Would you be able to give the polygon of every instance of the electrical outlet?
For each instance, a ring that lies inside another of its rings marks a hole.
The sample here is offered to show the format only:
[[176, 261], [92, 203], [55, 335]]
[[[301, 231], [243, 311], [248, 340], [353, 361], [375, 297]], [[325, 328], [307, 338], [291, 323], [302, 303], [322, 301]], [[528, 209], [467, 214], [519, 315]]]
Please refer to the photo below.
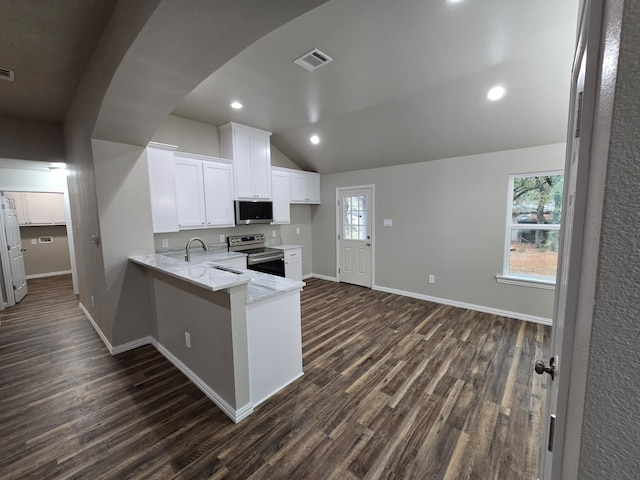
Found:
[[275, 239], [276, 235], [276, 230], [272, 230], [272, 237], [274, 237]]
[[184, 335], [185, 337], [185, 344], [187, 348], [191, 348], [191, 343], [190, 334], [187, 332], [186, 331]]
[[95, 307], [95, 305], [94, 296], [91, 296], [90, 298], [91, 302], [91, 306], [94, 307]]
[[167, 248], [169, 247], [169, 243], [168, 239], [162, 239], [162, 248]]
[[31, 239], [31, 244], [35, 244], [33, 245], [37, 244], [37, 240], [35, 239]]
[[300, 228], [298, 227], [296, 227], [296, 234], [299, 235], [300, 235]]
[[435, 275], [429, 275], [428, 278], [428, 282], [431, 284], [435, 284]]
[[224, 234], [220, 234], [219, 238], [219, 242], [222, 243], [226, 242], [225, 241], [225, 236]]

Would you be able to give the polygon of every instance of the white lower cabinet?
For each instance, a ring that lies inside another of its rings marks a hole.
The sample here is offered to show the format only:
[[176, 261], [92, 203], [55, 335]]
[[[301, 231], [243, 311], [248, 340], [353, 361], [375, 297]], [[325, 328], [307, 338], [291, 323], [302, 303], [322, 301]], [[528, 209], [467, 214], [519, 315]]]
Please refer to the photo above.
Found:
[[175, 163], [174, 167], [178, 224], [180, 230], [203, 228], [214, 228], [234, 226], [232, 181], [232, 167], [229, 161], [199, 155], [182, 153], [175, 153]]
[[283, 247], [274, 247], [277, 248], [282, 248], [284, 251], [285, 277], [295, 280], [302, 280], [302, 248], [295, 246], [289, 247], [285, 246]]

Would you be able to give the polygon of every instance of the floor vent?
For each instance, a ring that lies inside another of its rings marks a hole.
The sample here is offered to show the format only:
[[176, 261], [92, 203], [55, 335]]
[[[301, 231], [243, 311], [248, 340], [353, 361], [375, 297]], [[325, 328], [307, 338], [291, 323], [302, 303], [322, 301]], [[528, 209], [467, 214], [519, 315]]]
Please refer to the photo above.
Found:
[[332, 61], [333, 59], [319, 50], [314, 48], [313, 50], [305, 54], [294, 61], [294, 63], [302, 67], [308, 71], [313, 71], [322, 66]]
[[5, 80], [12, 81], [14, 80], [14, 71], [0, 67], [0, 78]]

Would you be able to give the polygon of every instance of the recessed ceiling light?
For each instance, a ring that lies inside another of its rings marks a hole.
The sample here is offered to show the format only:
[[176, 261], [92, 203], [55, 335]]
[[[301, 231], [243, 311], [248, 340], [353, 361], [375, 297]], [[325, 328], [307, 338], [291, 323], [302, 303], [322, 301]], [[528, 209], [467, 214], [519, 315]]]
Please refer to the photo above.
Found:
[[443, 0], [446, 2], [444, 3], [453, 4], [460, 3], [465, 0]]
[[318, 135], [312, 135], [310, 138], [311, 143], [316, 144], [316, 145], [320, 143], [320, 139]]
[[491, 88], [487, 94], [487, 98], [492, 101], [494, 101], [502, 99], [506, 94], [506, 90], [504, 87], [500, 86], [496, 86], [492, 88]]
[[233, 109], [239, 109], [243, 108], [243, 104], [237, 101], [233, 101], [230, 105]]

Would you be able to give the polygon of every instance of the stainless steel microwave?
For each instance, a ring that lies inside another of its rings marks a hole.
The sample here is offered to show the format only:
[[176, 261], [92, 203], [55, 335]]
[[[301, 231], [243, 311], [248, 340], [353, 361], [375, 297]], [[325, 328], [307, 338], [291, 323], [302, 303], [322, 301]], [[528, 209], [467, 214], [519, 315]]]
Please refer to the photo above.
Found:
[[258, 224], [268, 224], [273, 222], [273, 205], [271, 201], [239, 201], [235, 201], [235, 225]]

